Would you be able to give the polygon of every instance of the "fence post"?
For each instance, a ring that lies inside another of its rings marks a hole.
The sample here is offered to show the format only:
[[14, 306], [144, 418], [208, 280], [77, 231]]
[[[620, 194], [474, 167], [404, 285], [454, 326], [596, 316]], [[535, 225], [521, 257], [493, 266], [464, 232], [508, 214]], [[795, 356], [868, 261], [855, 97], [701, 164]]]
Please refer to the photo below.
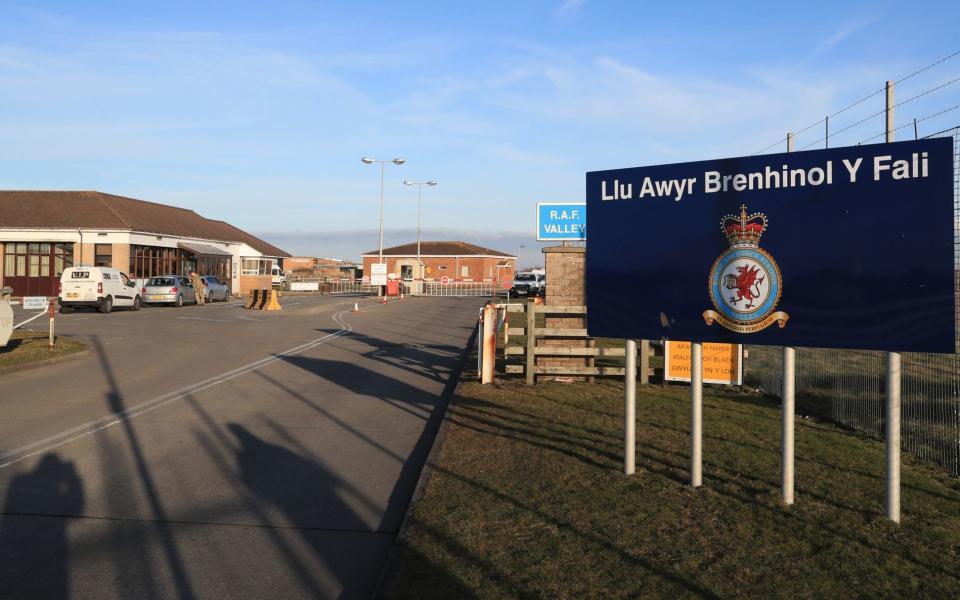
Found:
[[627, 476], [635, 473], [635, 458], [636, 454], [635, 445], [636, 410], [636, 363], [637, 345], [635, 340], [625, 340], [625, 379], [624, 383], [625, 397], [625, 441], [624, 471]]
[[641, 385], [645, 385], [649, 384], [649, 376], [650, 354], [651, 350], [649, 340], [641, 340], [639, 350], [640, 361], [639, 366], [640, 373], [639, 376], [639, 382]]
[[495, 355], [497, 324], [497, 309], [491, 302], [483, 307], [483, 328], [482, 343], [483, 347], [481, 371], [481, 384], [489, 384], [493, 383], [494, 377]]
[[535, 330], [536, 320], [535, 305], [532, 299], [528, 299], [526, 306], [526, 356], [525, 379], [527, 385], [535, 385], [535, 376], [534, 372], [535, 364], [535, 357], [536, 337]]

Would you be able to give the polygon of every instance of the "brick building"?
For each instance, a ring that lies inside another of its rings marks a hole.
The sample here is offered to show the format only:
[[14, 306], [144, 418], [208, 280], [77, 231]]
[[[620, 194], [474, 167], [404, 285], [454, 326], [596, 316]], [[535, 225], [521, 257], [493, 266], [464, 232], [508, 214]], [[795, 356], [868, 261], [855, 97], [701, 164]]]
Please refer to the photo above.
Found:
[[15, 295], [55, 295], [60, 274], [68, 266], [93, 265], [114, 267], [140, 280], [156, 275], [188, 273], [192, 270], [218, 277], [228, 285], [234, 294], [243, 293], [248, 289], [270, 287], [272, 265], [290, 254], [226, 222], [204, 218], [192, 210], [93, 191], [0, 191], [0, 280], [3, 286], [12, 286]]
[[[383, 249], [388, 275], [405, 279], [438, 280], [445, 276], [454, 281], [476, 281], [495, 282], [508, 287], [512, 281], [516, 268], [516, 256], [461, 241], [423, 241], [420, 245], [420, 255], [421, 269], [417, 264], [417, 242]], [[364, 276], [369, 276], [372, 264], [378, 262], [379, 252], [375, 250], [362, 255]]]

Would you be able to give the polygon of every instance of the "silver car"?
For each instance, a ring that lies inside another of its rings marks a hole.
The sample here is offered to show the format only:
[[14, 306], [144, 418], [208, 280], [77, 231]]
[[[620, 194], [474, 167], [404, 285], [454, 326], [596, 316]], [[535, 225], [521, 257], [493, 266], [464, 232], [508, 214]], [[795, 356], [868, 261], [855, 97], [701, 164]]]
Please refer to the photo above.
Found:
[[223, 283], [215, 277], [207, 275], [208, 276], [202, 276], [206, 288], [205, 297], [205, 302], [221, 301], [225, 302], [229, 300], [230, 294], [229, 288]]
[[152, 277], [148, 279], [141, 291], [142, 304], [170, 304], [178, 307], [183, 305], [197, 302], [195, 290], [187, 277], [174, 275]]

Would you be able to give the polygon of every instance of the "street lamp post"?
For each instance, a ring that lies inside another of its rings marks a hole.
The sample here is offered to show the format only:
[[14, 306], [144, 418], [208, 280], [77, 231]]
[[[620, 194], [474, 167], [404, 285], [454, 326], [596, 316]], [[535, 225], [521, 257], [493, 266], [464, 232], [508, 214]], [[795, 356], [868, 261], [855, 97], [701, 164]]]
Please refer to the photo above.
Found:
[[416, 185], [418, 188], [418, 208], [417, 231], [417, 256], [418, 278], [423, 278], [423, 267], [421, 259], [421, 204], [422, 186], [427, 185], [432, 187], [437, 185], [437, 181], [433, 180], [422, 182], [416, 182], [407, 180], [403, 180], [403, 184], [410, 186]]
[[368, 164], [379, 163], [380, 167], [380, 193], [379, 216], [379, 263], [383, 264], [383, 250], [384, 202], [384, 163], [393, 163], [397, 165], [401, 165], [405, 163], [405, 159], [401, 158], [396, 158], [389, 160], [380, 160], [368, 157], [363, 157], [361, 162]]

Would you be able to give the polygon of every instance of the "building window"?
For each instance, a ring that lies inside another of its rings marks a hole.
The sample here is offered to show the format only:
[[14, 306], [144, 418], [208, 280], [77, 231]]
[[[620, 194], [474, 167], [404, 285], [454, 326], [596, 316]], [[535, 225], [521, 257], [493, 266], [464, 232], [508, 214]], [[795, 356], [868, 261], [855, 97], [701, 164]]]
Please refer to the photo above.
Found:
[[112, 267], [112, 244], [95, 244], [95, 266]]
[[272, 259], [260, 258], [244, 258], [242, 261], [241, 275], [270, 275], [274, 261]]
[[132, 278], [145, 278], [169, 275], [180, 275], [183, 267], [182, 252], [177, 248], [130, 245], [130, 258], [129, 273]]
[[469, 277], [469, 267], [467, 266], [461, 266], [461, 277]]
[[444, 271], [448, 268], [447, 267], [446, 265], [440, 265], [438, 268], [439, 270]]

